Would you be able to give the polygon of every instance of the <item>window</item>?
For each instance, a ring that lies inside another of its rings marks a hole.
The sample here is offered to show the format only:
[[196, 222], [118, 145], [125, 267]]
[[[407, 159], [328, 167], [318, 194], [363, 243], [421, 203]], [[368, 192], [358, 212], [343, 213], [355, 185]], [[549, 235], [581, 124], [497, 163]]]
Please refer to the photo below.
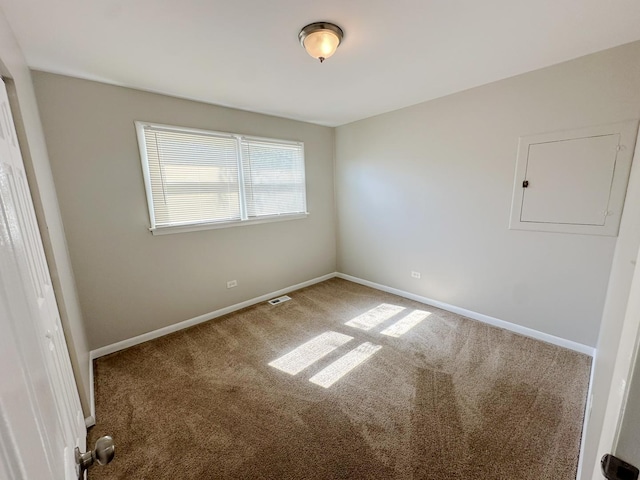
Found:
[[177, 232], [306, 217], [306, 203], [303, 143], [244, 136], [236, 134], [199, 130], [140, 122], [136, 122], [152, 230], [153, 234]]

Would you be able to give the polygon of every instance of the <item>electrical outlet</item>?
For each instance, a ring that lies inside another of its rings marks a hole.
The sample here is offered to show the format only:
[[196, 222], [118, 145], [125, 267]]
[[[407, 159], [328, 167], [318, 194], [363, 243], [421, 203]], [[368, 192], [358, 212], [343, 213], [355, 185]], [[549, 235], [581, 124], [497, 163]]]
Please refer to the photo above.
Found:
[[420, 279], [421, 277], [421, 272], [411, 271], [411, 277], [416, 279]]
[[227, 282], [227, 287], [228, 289], [236, 287], [238, 284], [236, 280], [232, 280]]

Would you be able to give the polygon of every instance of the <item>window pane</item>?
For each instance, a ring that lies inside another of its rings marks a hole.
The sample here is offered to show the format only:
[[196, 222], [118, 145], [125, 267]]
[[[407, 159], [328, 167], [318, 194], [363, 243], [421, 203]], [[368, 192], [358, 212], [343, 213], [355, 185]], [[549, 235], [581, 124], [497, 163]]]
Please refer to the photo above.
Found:
[[243, 170], [246, 199], [247, 214], [249, 218], [272, 215], [298, 213], [306, 212], [304, 158], [302, 145], [272, 142], [250, 139], [243, 139], [242, 145], [243, 161]]
[[180, 225], [235, 220], [240, 220], [240, 201], [238, 183], [237, 140], [230, 136], [220, 136], [180, 131], [174, 131], [146, 126], [144, 133], [151, 185], [155, 222], [155, 226]]

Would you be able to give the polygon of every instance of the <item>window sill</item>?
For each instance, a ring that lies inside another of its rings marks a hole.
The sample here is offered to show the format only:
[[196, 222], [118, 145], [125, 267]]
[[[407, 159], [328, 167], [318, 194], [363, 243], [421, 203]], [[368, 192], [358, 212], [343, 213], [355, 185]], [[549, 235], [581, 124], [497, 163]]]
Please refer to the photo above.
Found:
[[178, 233], [182, 233], [205, 230], [226, 228], [252, 225], [302, 219], [308, 217], [309, 213], [275, 215], [254, 219], [212, 223], [198, 224], [194, 224], [179, 226], [170, 226], [151, 228], [148, 230], [154, 235], [162, 235]]

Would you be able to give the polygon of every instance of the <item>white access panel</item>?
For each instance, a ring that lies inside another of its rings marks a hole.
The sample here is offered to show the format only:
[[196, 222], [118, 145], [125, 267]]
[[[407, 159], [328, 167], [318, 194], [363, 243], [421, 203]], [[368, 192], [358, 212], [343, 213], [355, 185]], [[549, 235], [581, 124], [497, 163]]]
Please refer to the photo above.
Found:
[[512, 205], [510, 228], [515, 229], [617, 236], [635, 143], [637, 121], [632, 121], [605, 126], [530, 136], [520, 138]]
[[596, 137], [591, 137], [530, 145], [528, 155], [526, 179], [529, 183], [523, 194], [523, 201], [520, 221], [525, 222], [533, 222], [567, 224], [604, 225], [606, 218], [619, 140], [619, 135], [607, 135]]

